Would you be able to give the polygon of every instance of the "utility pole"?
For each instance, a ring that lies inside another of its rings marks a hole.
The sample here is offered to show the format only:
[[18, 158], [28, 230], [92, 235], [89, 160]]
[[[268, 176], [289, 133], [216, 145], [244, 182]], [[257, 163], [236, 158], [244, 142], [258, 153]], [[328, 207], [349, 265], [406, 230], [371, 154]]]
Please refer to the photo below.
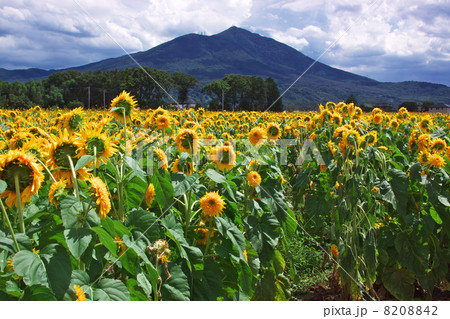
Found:
[[90, 99], [91, 95], [90, 90], [90, 86], [88, 86], [88, 108], [90, 108]]

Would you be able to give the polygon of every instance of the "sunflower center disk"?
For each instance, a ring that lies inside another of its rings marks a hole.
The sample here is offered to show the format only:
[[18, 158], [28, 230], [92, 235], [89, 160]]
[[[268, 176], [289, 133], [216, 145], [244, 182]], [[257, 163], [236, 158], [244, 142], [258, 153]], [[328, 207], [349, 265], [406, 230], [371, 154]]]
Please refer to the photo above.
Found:
[[74, 145], [70, 143], [64, 143], [55, 149], [55, 161], [58, 167], [63, 167], [69, 169], [70, 169], [70, 163], [68, 157], [69, 156], [70, 156], [73, 162], [74, 167], [75, 166], [77, 160], [75, 159], [77, 147]]
[[97, 156], [104, 153], [105, 149], [106, 149], [104, 140], [99, 137], [89, 137], [86, 143], [86, 153], [89, 155], [94, 155], [94, 149], [95, 147], [96, 151]]
[[70, 128], [75, 131], [81, 126], [82, 120], [82, 116], [79, 114], [75, 114], [70, 118], [69, 123]]
[[18, 176], [20, 192], [21, 192], [32, 183], [32, 170], [27, 166], [21, 165], [16, 161], [7, 164], [1, 175], [1, 179], [7, 183], [7, 190], [15, 191], [15, 176]]

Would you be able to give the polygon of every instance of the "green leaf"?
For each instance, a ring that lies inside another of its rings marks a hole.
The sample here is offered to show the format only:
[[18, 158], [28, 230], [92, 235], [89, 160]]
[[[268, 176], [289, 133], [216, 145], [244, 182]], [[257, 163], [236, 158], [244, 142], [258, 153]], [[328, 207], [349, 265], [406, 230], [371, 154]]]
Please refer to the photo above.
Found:
[[183, 195], [189, 191], [193, 187], [194, 183], [198, 180], [199, 176], [195, 173], [191, 175], [186, 177], [187, 176], [183, 173], [174, 173], [172, 179], [172, 183], [174, 190], [174, 196], [177, 197]]
[[395, 195], [396, 203], [397, 203], [396, 208], [397, 211], [402, 214], [406, 214], [408, 198], [408, 194], [409, 180], [407, 174], [402, 171], [395, 169], [391, 169], [387, 174], [392, 178], [389, 182], [392, 188], [392, 190]]
[[396, 250], [399, 254], [400, 262], [417, 275], [424, 274], [428, 268], [428, 255], [429, 251], [427, 246], [423, 245], [419, 240], [419, 238], [415, 235], [408, 235], [408, 231], [404, 231], [398, 234], [397, 234], [394, 242]]
[[124, 189], [125, 189], [127, 205], [128, 208], [136, 208], [140, 206], [143, 201], [145, 197], [146, 190], [148, 186], [146, 181], [139, 178], [139, 177], [132, 175], [129, 179], [125, 184]]
[[55, 295], [52, 292], [48, 287], [35, 285], [30, 287], [25, 288], [24, 293], [24, 294], [21, 300], [24, 301], [56, 301]]
[[384, 268], [382, 278], [383, 284], [390, 293], [396, 298], [400, 300], [411, 300], [414, 296], [414, 282], [415, 278], [414, 274], [406, 269]]
[[166, 209], [170, 207], [173, 203], [174, 190], [172, 185], [170, 181], [170, 176], [166, 171], [162, 177], [158, 170], [156, 170], [152, 178], [152, 182], [154, 186], [156, 199], [159, 205], [162, 209]]
[[201, 251], [198, 247], [192, 246], [189, 245], [184, 236], [184, 232], [182, 226], [177, 221], [173, 215], [169, 215], [162, 219], [161, 224], [168, 230], [167, 236], [173, 240], [176, 244], [180, 251], [181, 257], [187, 260], [189, 269], [192, 270], [192, 265], [200, 264], [203, 263], [203, 255]]
[[145, 181], [145, 176], [146, 174], [139, 165], [133, 158], [129, 156], [125, 156], [124, 159], [125, 161], [128, 165], [133, 171], [141, 180]]
[[120, 261], [121, 261], [124, 268], [133, 275], [137, 275], [138, 269], [139, 259], [137, 253], [132, 249], [127, 249], [124, 254], [120, 256]]
[[239, 254], [240, 259], [246, 262], [245, 255], [244, 257], [243, 251], [245, 250], [246, 244], [245, 238], [241, 231], [237, 227], [235, 224], [228, 220], [221, 217], [216, 217], [215, 219], [219, 233], [226, 238], [229, 238], [237, 250]]
[[203, 271], [201, 273], [201, 278], [195, 278], [193, 282], [193, 300], [202, 301], [216, 301], [218, 297], [222, 295], [222, 277], [221, 270], [216, 261], [208, 258], [205, 262]]
[[[32, 244], [30, 238], [26, 235], [22, 233], [16, 233], [15, 236], [18, 243], [20, 249], [23, 250], [32, 250]], [[9, 234], [7, 237], [0, 238], [0, 248], [10, 252], [11, 253], [16, 253], [17, 251], [16, 247], [12, 238]]]
[[275, 274], [281, 274], [284, 272], [286, 263], [281, 253], [277, 250], [276, 250], [274, 254], [273, 263]]
[[96, 227], [92, 227], [91, 230], [95, 232], [98, 236], [100, 241], [113, 255], [113, 256], [117, 257], [117, 249], [118, 247], [111, 235], [103, 228], [98, 226]]
[[143, 273], [138, 273], [136, 278], [139, 286], [141, 287], [146, 295], [147, 299], [151, 299], [152, 292], [155, 291], [157, 291], [153, 289], [157, 287], [153, 287], [149, 280], [147, 275]]
[[60, 202], [61, 211], [61, 215], [64, 227], [68, 228], [83, 227], [79, 221], [79, 216], [83, 211], [83, 206], [81, 202], [76, 198], [72, 196], [67, 196]]
[[221, 174], [215, 170], [213, 169], [207, 169], [205, 172], [206, 175], [212, 180], [217, 183], [226, 183], [227, 181], [226, 177]]
[[146, 301], [149, 299], [148, 298], [136, 280], [130, 277], [127, 281], [127, 288], [130, 294], [130, 301]]
[[161, 270], [162, 283], [161, 292], [163, 301], [190, 301], [190, 289], [188, 279], [185, 273], [182, 271], [181, 266], [173, 263], [168, 263], [168, 272], [170, 275], [170, 279], [166, 272]]
[[58, 300], [63, 300], [65, 293], [69, 286], [71, 279], [72, 271], [72, 267], [69, 255], [64, 247], [58, 244], [49, 244], [42, 249], [40, 253], [41, 257], [44, 261], [45, 267], [46, 268], [49, 285], [54, 294]]
[[7, 183], [5, 181], [1, 180], [0, 181], [0, 194], [1, 194], [5, 191], [7, 187]]
[[422, 178], [421, 174], [422, 170], [422, 165], [419, 163], [414, 163], [410, 168], [410, 178], [412, 182], [416, 181], [421, 182]]
[[107, 278], [100, 280], [97, 286], [94, 290], [94, 300], [107, 301], [129, 301], [130, 299], [129, 293], [127, 288], [121, 281]]
[[80, 169], [89, 163], [94, 160], [95, 156], [91, 155], [85, 155], [81, 157], [80, 157], [77, 162], [74, 168], [75, 172], [76, 171]]
[[72, 228], [64, 230], [64, 235], [68, 247], [73, 256], [78, 260], [84, 252], [85, 252], [89, 245], [92, 240], [92, 233], [89, 229], [81, 228]]
[[142, 231], [145, 235], [145, 236], [151, 240], [155, 240], [160, 238], [159, 224], [157, 222], [157, 218], [155, 214], [147, 211], [141, 208], [137, 208], [139, 209], [131, 211], [127, 217], [126, 216], [125, 224], [128, 229], [137, 229]]
[[373, 283], [374, 283], [376, 279], [377, 260], [376, 251], [376, 237], [375, 230], [370, 228], [369, 232], [364, 240], [363, 254], [365, 263], [367, 267], [368, 272], [368, 276], [372, 284]]
[[30, 251], [23, 250], [15, 254], [13, 258], [13, 264], [14, 270], [18, 275], [23, 277], [23, 280], [27, 286], [40, 285], [44, 286], [48, 286], [48, 282], [47, 277], [45, 266], [39, 255], [35, 253]]
[[260, 258], [263, 262], [266, 262], [272, 258], [280, 236], [279, 229], [279, 223], [273, 214], [265, 213], [261, 217], [249, 216], [246, 221], [245, 224], [247, 236], [250, 242], [254, 248], [258, 251]]

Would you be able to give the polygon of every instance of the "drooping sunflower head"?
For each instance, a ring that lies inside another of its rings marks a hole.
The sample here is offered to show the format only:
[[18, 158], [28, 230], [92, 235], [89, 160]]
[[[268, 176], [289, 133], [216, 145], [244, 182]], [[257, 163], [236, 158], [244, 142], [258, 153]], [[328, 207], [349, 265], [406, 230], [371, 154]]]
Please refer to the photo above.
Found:
[[422, 132], [428, 132], [426, 131], [430, 130], [432, 124], [433, 124], [430, 118], [429, 117], [425, 117], [420, 121], [419, 126]]
[[152, 204], [153, 200], [154, 197], [156, 193], [155, 192], [154, 184], [150, 183], [147, 188], [145, 195], [146, 202], [147, 206], [150, 206]]
[[85, 155], [90, 155], [95, 156], [100, 160], [97, 162], [99, 167], [101, 162], [106, 163], [106, 159], [112, 157], [117, 151], [117, 146], [112, 142], [112, 137], [108, 137], [107, 133], [105, 132], [102, 133], [104, 127], [100, 126], [95, 126], [94, 124], [90, 124], [85, 127], [82, 132], [77, 134], [78, 139], [74, 140], [73, 144], [77, 146], [78, 150], [77, 156], [81, 157]]
[[130, 119], [135, 107], [137, 106], [137, 101], [129, 93], [124, 90], [117, 96], [111, 101], [111, 106], [110, 111], [116, 119], [122, 122], [125, 118]]
[[251, 144], [255, 146], [261, 144], [267, 137], [266, 133], [262, 128], [258, 127], [254, 127], [250, 132], [248, 136], [248, 138]]
[[235, 165], [236, 155], [232, 146], [230, 145], [228, 146], [221, 146], [217, 147], [213, 153], [213, 159], [216, 164], [217, 165], [219, 170], [226, 170], [230, 169]]
[[206, 220], [212, 217], [217, 217], [221, 215], [224, 209], [226, 204], [222, 197], [217, 193], [219, 192], [207, 192], [200, 200], [200, 207], [203, 213], [203, 217], [204, 216]]
[[434, 139], [431, 144], [431, 151], [435, 153], [441, 153], [446, 152], [447, 146], [446, 141], [442, 139], [438, 138], [436, 139]]
[[2, 197], [8, 197], [6, 204], [10, 207], [16, 205], [16, 187], [18, 185], [22, 206], [30, 200], [31, 195], [38, 192], [44, 179], [43, 168], [37, 161], [33, 155], [17, 150], [10, 150], [7, 154], [0, 155], [0, 179], [6, 182], [7, 186], [6, 190], [0, 195]]
[[167, 157], [165, 153], [162, 149], [158, 148], [156, 148], [154, 149], [154, 153], [155, 157], [154, 158], [158, 168], [160, 169], [167, 170], [168, 168], [168, 161]]
[[177, 147], [180, 152], [185, 152], [191, 154], [192, 152], [197, 153], [199, 145], [199, 138], [195, 130], [189, 129], [181, 129], [178, 133], [177, 138], [176, 136]]
[[383, 116], [381, 112], [380, 113], [376, 113], [372, 116], [372, 120], [374, 124], [380, 124], [382, 122], [383, 118]]
[[282, 134], [280, 127], [275, 123], [269, 123], [266, 128], [266, 134], [269, 139], [278, 139]]
[[181, 161], [180, 158], [178, 158], [173, 162], [171, 170], [174, 173], [181, 172], [188, 176], [192, 174], [192, 164], [187, 160], [183, 158]]
[[90, 189], [93, 196], [95, 200], [97, 208], [97, 213], [101, 219], [105, 219], [107, 215], [111, 209], [111, 204], [107, 187], [105, 183], [98, 177], [91, 177], [88, 181], [92, 184]]
[[363, 136], [362, 137], [363, 141], [367, 144], [365, 145], [370, 145], [372, 146], [376, 144], [378, 140], [377, 133], [376, 131], [371, 131]]
[[418, 139], [418, 146], [420, 151], [424, 152], [428, 152], [428, 149], [431, 143], [431, 136], [428, 134], [421, 134]]
[[65, 194], [65, 190], [68, 186], [69, 182], [68, 180], [63, 178], [58, 181], [52, 183], [48, 194], [49, 202], [55, 205], [56, 207], [57, 203], [55, 200], [56, 199], [64, 194]]
[[73, 110], [62, 116], [60, 124], [69, 131], [69, 132], [78, 131], [80, 130], [84, 122], [83, 109], [80, 107]]
[[392, 119], [394, 120], [391, 120], [389, 124], [390, 126], [393, 130], [397, 130], [399, 127], [399, 123], [396, 119]]
[[420, 151], [418, 156], [417, 159], [422, 165], [426, 165], [428, 163], [429, 157], [429, 153], [425, 151], [424, 153], [424, 151]]

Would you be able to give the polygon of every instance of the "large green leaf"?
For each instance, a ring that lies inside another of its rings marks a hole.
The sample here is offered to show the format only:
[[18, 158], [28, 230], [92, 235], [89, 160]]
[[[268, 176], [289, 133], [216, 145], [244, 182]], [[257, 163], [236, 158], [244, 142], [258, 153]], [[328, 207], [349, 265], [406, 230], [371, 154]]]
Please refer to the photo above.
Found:
[[159, 205], [162, 209], [166, 209], [172, 205], [173, 205], [173, 201], [174, 191], [173, 187], [170, 181], [170, 174], [165, 171], [163, 177], [158, 170], [155, 170], [152, 180], [155, 189], [155, 193], [156, 199]]
[[93, 292], [93, 290], [89, 283], [90, 279], [89, 275], [85, 272], [80, 270], [73, 270], [72, 273], [69, 288], [66, 292], [64, 296], [64, 301], [73, 301], [77, 299], [73, 286], [76, 285], [80, 286], [85, 294], [87, 299], [92, 298]]
[[147, 211], [141, 208], [131, 211], [127, 217], [126, 216], [125, 225], [130, 229], [137, 229], [143, 232], [147, 238], [151, 240], [155, 240], [160, 238], [159, 224], [157, 222], [157, 218], [155, 214]]
[[395, 248], [399, 254], [400, 262], [417, 275], [421, 275], [425, 273], [428, 268], [428, 256], [429, 252], [428, 245], [421, 244], [417, 235], [409, 235], [407, 231], [404, 231], [396, 235], [395, 241]]
[[[11, 236], [9, 235], [4, 237], [0, 237], [0, 249], [2, 249], [8, 251], [13, 254], [17, 252], [17, 250], [14, 242]], [[16, 233], [15, 236], [18, 243], [20, 249], [23, 250], [32, 250], [32, 244], [30, 239], [26, 234], [20, 233]]]
[[184, 232], [181, 224], [177, 222], [176, 218], [172, 215], [168, 215], [162, 219], [161, 223], [167, 230], [166, 234], [170, 238], [175, 242], [178, 247], [180, 251], [181, 257], [187, 260], [189, 269], [192, 270], [192, 265], [197, 265], [203, 263], [203, 255], [201, 251], [198, 247], [192, 246], [189, 245], [184, 236]]
[[412, 300], [414, 293], [414, 282], [415, 278], [414, 274], [406, 269], [386, 268], [383, 271], [382, 280], [384, 285], [389, 292], [396, 298], [400, 300]]
[[221, 270], [216, 261], [209, 258], [205, 262], [203, 271], [201, 271], [201, 278], [195, 278], [193, 282], [193, 300], [204, 301], [216, 301], [218, 297], [222, 295], [222, 277]]
[[74, 168], [75, 172], [76, 171], [80, 169], [89, 163], [94, 160], [95, 156], [91, 155], [85, 155], [81, 157], [80, 157], [77, 162]]
[[52, 292], [48, 287], [44, 286], [41, 286], [36, 285], [25, 288], [24, 293], [24, 294], [21, 300], [24, 301], [55, 301], [57, 300]]
[[408, 195], [409, 179], [407, 174], [400, 170], [396, 169], [392, 169], [387, 173], [391, 178], [389, 182], [392, 188], [393, 193], [395, 194], [396, 202], [396, 208], [398, 212], [402, 214], [406, 214], [407, 205], [408, 199]]
[[78, 260], [86, 250], [92, 240], [92, 233], [90, 229], [80, 228], [72, 228], [64, 230], [64, 235], [68, 247], [73, 256]]
[[5, 191], [7, 187], [7, 183], [5, 181], [1, 180], [0, 181], [0, 194], [1, 194]]
[[230, 239], [233, 245], [237, 250], [239, 254], [240, 259], [246, 262], [246, 259], [243, 253], [245, 249], [246, 245], [245, 237], [236, 225], [227, 218], [217, 217], [215, 219], [219, 233], [226, 238]]
[[194, 184], [199, 178], [198, 174], [194, 173], [189, 176], [187, 176], [183, 173], [179, 173], [172, 174], [172, 183], [174, 190], [174, 196], [177, 197], [183, 195], [188, 192], [192, 188]]
[[127, 288], [121, 281], [107, 278], [106, 278], [99, 281], [96, 288], [94, 290], [94, 300], [107, 301], [129, 301], [130, 299], [129, 293]]
[[249, 216], [245, 222], [247, 236], [252, 245], [258, 252], [261, 260], [265, 262], [271, 259], [280, 236], [278, 220], [271, 214], [267, 213], [258, 218], [254, 216]]
[[92, 227], [91, 230], [95, 232], [98, 236], [100, 241], [113, 255], [113, 256], [117, 257], [117, 250], [118, 246], [114, 241], [114, 240], [111, 235], [104, 228], [97, 226], [96, 227]]
[[62, 300], [67, 289], [68, 289], [71, 279], [72, 271], [72, 267], [69, 255], [64, 247], [58, 244], [49, 244], [42, 249], [40, 253], [41, 257], [44, 262], [47, 273], [48, 281], [51, 289], [58, 300]]
[[217, 183], [226, 183], [227, 181], [227, 179], [221, 174], [215, 170], [213, 169], [207, 169], [205, 172], [206, 175], [212, 180]]
[[181, 266], [173, 263], [169, 263], [167, 274], [160, 266], [159, 268], [161, 271], [162, 283], [161, 292], [162, 296], [162, 300], [167, 301], [186, 301], [190, 300], [190, 289], [188, 279], [186, 275], [182, 270]]
[[83, 211], [83, 204], [78, 199], [73, 196], [67, 196], [60, 202], [61, 211], [61, 215], [64, 227], [68, 228], [83, 227], [79, 221], [79, 216]]
[[23, 277], [23, 280], [27, 286], [39, 285], [44, 286], [48, 286], [48, 282], [47, 275], [44, 263], [41, 259], [38, 254], [30, 251], [23, 250], [15, 254], [13, 258], [13, 266], [15, 271], [18, 275]]
[[130, 209], [139, 207], [143, 201], [148, 186], [146, 181], [136, 176], [132, 175], [127, 181], [124, 186], [125, 192], [126, 194], [127, 208]]
[[145, 294], [148, 300], [151, 300], [152, 293], [157, 293], [157, 288], [156, 283], [154, 287], [151, 282], [152, 281], [148, 275], [144, 273], [139, 273], [136, 278], [137, 280], [138, 285], [141, 287]]

